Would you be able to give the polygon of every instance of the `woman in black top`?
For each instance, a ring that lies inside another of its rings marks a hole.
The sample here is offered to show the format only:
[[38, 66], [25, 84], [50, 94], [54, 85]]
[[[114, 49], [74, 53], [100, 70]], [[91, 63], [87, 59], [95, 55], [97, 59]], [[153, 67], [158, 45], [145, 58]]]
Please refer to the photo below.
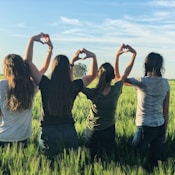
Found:
[[[57, 55], [54, 59], [52, 63], [52, 70], [50, 79], [40, 73], [32, 61], [33, 49], [33, 44], [35, 41], [43, 43], [42, 39], [46, 39], [42, 36], [45, 34], [41, 33], [30, 38], [29, 41], [26, 52], [27, 58], [26, 60], [28, 63], [31, 71], [32, 77], [37, 85], [39, 86], [41, 92], [42, 100], [43, 111], [41, 123], [41, 133], [40, 144], [44, 150], [45, 154], [49, 157], [52, 157], [63, 151], [64, 148], [78, 148], [78, 139], [76, 131], [74, 126], [74, 122], [71, 111], [73, 106], [74, 101], [77, 95], [81, 90], [92, 82], [96, 76], [97, 68], [97, 63], [95, 54], [85, 49], [79, 50], [76, 52], [70, 61], [65, 55]], [[92, 60], [90, 72], [87, 76], [82, 77], [81, 79], [73, 80], [73, 68], [75, 61], [79, 60], [82, 53], [86, 55], [83, 59], [90, 58], [91, 56]]]

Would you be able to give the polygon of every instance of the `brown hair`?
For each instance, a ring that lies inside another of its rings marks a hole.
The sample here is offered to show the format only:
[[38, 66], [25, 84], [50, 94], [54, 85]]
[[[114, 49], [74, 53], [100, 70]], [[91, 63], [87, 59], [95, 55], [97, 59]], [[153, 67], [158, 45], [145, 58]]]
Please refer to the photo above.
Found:
[[4, 75], [5, 77], [8, 81], [8, 85], [6, 102], [6, 106], [9, 111], [14, 111], [23, 110], [28, 108], [31, 107], [33, 99], [34, 93], [34, 87], [33, 82], [30, 78], [28, 68], [24, 61], [23, 60], [19, 55], [14, 54], [10, 54], [6, 56], [4, 60]]

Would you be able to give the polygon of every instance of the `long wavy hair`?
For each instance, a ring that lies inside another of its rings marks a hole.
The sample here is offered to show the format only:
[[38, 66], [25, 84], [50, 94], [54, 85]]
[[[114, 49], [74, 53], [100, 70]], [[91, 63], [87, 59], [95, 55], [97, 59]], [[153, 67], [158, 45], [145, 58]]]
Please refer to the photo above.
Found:
[[150, 53], [149, 53], [145, 59], [144, 65], [145, 67], [145, 76], [147, 76], [147, 73], [150, 72], [155, 72], [155, 73], [157, 76], [162, 77], [162, 71], [164, 71], [163, 64], [163, 58], [160, 54], [152, 52]]
[[72, 106], [72, 91], [73, 85], [72, 81], [70, 77], [70, 68], [69, 59], [64, 55], [57, 55], [54, 59], [52, 63], [51, 83], [50, 87], [49, 88], [48, 101], [47, 105], [48, 107], [48, 111], [50, 115], [62, 117], [67, 114], [71, 110]]
[[101, 93], [103, 93], [101, 92], [105, 89], [106, 85], [110, 83], [115, 76], [114, 74], [114, 70], [113, 66], [109, 63], [105, 63], [101, 65], [98, 71], [98, 75], [97, 75], [99, 79], [99, 80], [95, 88], [95, 92], [97, 95]]
[[23, 110], [27, 109], [32, 106], [33, 99], [34, 95], [34, 86], [33, 82], [30, 78], [28, 66], [27, 65], [19, 55], [14, 54], [10, 54], [6, 56], [4, 60], [4, 75], [5, 77], [8, 81], [8, 85], [6, 102], [6, 106], [9, 111], [16, 111]]

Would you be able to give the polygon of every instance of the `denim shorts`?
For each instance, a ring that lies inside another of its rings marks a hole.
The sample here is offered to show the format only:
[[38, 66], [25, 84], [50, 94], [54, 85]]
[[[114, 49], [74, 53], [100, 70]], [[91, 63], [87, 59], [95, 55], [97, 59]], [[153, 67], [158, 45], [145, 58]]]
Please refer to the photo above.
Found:
[[60, 153], [62, 153], [64, 149], [68, 149], [70, 148], [77, 149], [78, 145], [78, 137], [75, 128], [73, 124], [61, 124], [63, 125], [49, 126], [41, 128], [41, 132], [40, 136], [39, 143], [41, 149], [47, 156], [52, 157], [59, 154]]

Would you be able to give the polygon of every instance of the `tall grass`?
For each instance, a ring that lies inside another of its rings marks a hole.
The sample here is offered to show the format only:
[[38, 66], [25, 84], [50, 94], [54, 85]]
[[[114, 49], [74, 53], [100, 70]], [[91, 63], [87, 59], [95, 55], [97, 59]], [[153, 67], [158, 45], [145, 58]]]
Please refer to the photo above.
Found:
[[[97, 160], [93, 163], [90, 162], [89, 154], [88, 150], [84, 146], [84, 133], [86, 125], [86, 120], [89, 110], [89, 103], [85, 96], [81, 93], [78, 95], [74, 104], [73, 113], [75, 121], [75, 126], [79, 136], [80, 146], [76, 152], [71, 150], [69, 154], [64, 153], [56, 157], [53, 165], [50, 167], [50, 161], [46, 159], [46, 157], [39, 152], [38, 145], [38, 140], [40, 132], [40, 127], [39, 123], [40, 117], [41, 105], [40, 92], [37, 93], [33, 107], [33, 133], [29, 141], [29, 145], [25, 150], [15, 144], [11, 147], [0, 148], [0, 174], [25, 175], [98, 175], [139, 175], [149, 174], [142, 167], [140, 158], [133, 155], [130, 145], [136, 129], [135, 122], [134, 124], [136, 109], [136, 92], [134, 88], [125, 86], [119, 100], [116, 112], [116, 147], [114, 155], [115, 158], [110, 160], [105, 161]], [[158, 168], [155, 168], [151, 174], [160, 175], [171, 175], [175, 174], [174, 162], [175, 160], [175, 119], [174, 115], [175, 97], [175, 81], [170, 81], [171, 90], [170, 105], [170, 119], [168, 129], [168, 135], [164, 150], [164, 157], [166, 158], [164, 162], [159, 162]]]

